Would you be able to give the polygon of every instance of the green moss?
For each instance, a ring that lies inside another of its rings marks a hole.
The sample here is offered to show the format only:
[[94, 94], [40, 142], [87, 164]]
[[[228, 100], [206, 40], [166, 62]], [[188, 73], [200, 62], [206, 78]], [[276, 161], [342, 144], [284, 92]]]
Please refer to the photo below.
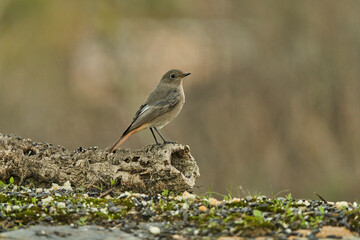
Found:
[[[152, 222], [170, 222], [181, 221], [185, 224], [189, 224], [199, 229], [199, 234], [211, 233], [218, 236], [225, 232], [231, 235], [249, 236], [250, 237], [263, 235], [273, 231], [281, 231], [285, 228], [297, 229], [302, 228], [314, 228], [331, 222], [330, 218], [336, 219], [340, 214], [333, 205], [322, 204], [318, 202], [309, 209], [305, 204], [300, 204], [289, 195], [284, 199], [268, 199], [263, 197], [224, 202], [221, 206], [210, 206], [208, 199], [177, 200], [173, 197], [162, 198], [157, 202], [147, 202], [146, 207], [135, 206], [133, 196], [142, 201], [137, 195], [120, 199], [91, 198], [80, 193], [58, 196], [53, 196], [53, 201], [46, 205], [42, 203], [43, 198], [30, 198], [28, 193], [24, 193], [20, 196], [9, 196], [0, 192], [0, 203], [8, 203], [0, 208], [2, 216], [0, 223], [0, 228], [9, 230], [37, 223], [62, 225], [71, 223], [79, 225], [92, 224], [98, 224], [110, 226], [119, 224], [119, 220], [126, 219], [130, 221], [143, 222], [149, 221], [150, 217]], [[346, 217], [351, 230], [356, 231], [360, 230], [360, 213], [357, 209], [352, 211], [341, 210]], [[144, 208], [151, 208], [156, 212], [154, 216], [143, 216]], [[72, 202], [73, 209], [59, 208], [58, 203]], [[116, 213], [109, 212], [110, 200], [120, 211]], [[15, 186], [6, 185], [6, 192], [11, 192]], [[202, 212], [198, 209], [202, 204], [208, 208]], [[330, 215], [323, 207], [334, 210]], [[168, 228], [174, 227], [169, 223]], [[32, 204], [30, 208], [24, 206]], [[83, 208], [87, 209], [84, 213]]]

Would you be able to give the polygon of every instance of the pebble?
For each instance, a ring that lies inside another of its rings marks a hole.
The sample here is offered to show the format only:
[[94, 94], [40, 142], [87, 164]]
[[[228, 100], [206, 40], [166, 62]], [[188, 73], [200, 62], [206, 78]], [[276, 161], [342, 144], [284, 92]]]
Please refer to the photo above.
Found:
[[141, 202], [134, 197], [131, 197], [131, 199], [134, 203], [136, 207], [137, 206], [141, 205]]
[[236, 203], [242, 201], [238, 198], [234, 198], [229, 201], [231, 203]]
[[186, 191], [185, 190], [181, 196], [178, 196], [174, 198], [177, 200], [195, 200], [196, 198], [196, 196], [195, 195], [190, 193]]
[[223, 202], [221, 201], [220, 201], [214, 198], [209, 198], [209, 202], [210, 206], [217, 206], [221, 204]]
[[48, 204], [52, 202], [53, 202], [54, 198], [50, 196], [47, 197], [43, 199], [42, 200], [43, 205], [44, 204]]
[[250, 202], [249, 205], [250, 207], [254, 207], [260, 205], [256, 202]]
[[19, 210], [20, 208], [21, 207], [16, 205], [12, 207], [12, 210], [15, 211]]
[[32, 192], [30, 194], [29, 192], [29, 197], [32, 198], [36, 196], [36, 193]]
[[337, 209], [341, 210], [345, 208], [349, 207], [348, 202], [342, 201], [338, 202], [336, 202], [335, 205]]
[[189, 209], [189, 206], [186, 202], [182, 204], [182, 209], [185, 210]]
[[63, 202], [59, 202], [57, 205], [58, 208], [65, 208], [66, 206], [67, 205]]
[[114, 206], [112, 207], [110, 207], [109, 210], [110, 213], [117, 213], [121, 212], [121, 209], [118, 208]]
[[42, 193], [43, 191], [43, 189], [41, 188], [37, 188], [36, 191], [36, 193]]
[[157, 235], [161, 233], [161, 229], [158, 227], [154, 226], [150, 226], [149, 228], [149, 232], [155, 235]]
[[104, 214], [108, 214], [108, 210], [106, 208], [102, 208], [101, 207], [100, 212]]
[[249, 196], [248, 195], [245, 199], [248, 201], [252, 201], [253, 197]]
[[109, 207], [109, 208], [114, 207], [115, 207], [114, 203], [112, 201], [108, 201]]
[[186, 223], [188, 220], [188, 216], [189, 216], [188, 212], [184, 212], [183, 215], [183, 221]]
[[142, 217], [143, 216], [148, 218], [154, 216], [156, 214], [154, 210], [149, 207], [147, 209], [146, 207], [142, 213]]
[[[274, 226], [272, 235], [280, 238], [292, 236], [297, 236], [295, 230], [300, 228], [300, 223], [304, 226], [313, 227], [309, 223], [318, 217], [317, 228], [327, 224], [344, 226], [348, 228], [355, 228], [354, 221], [358, 221], [359, 213], [352, 210], [359, 208], [357, 203], [339, 202], [332, 204], [310, 200], [290, 200], [283, 198], [277, 198], [277, 212], [272, 211], [274, 202], [263, 196], [255, 198], [249, 197], [244, 199], [236, 198], [225, 201], [221, 201], [214, 198], [202, 199], [190, 193], [186, 192], [179, 196], [170, 198], [159, 195], [151, 196], [140, 194], [121, 193], [116, 199], [110, 198], [103, 200], [91, 202], [91, 195], [77, 193], [75, 198], [73, 192], [68, 192], [71, 190], [60, 189], [53, 191], [17, 188], [17, 190], [5, 189], [0, 189], [1, 194], [16, 197], [20, 201], [24, 200], [28, 202], [17, 205], [10, 202], [0, 203], [0, 219], [12, 224], [16, 218], [13, 214], [35, 208], [41, 209], [42, 221], [51, 222], [58, 219], [55, 214], [66, 212], [70, 217], [74, 216], [74, 227], [78, 227], [79, 216], [86, 216], [86, 223], [120, 228], [124, 231], [146, 239], [165, 239], [175, 235], [183, 236], [187, 239], [197, 236], [213, 238], [230, 235], [237, 235], [241, 236], [240, 227], [247, 223], [245, 216], [252, 216], [253, 210], [261, 210], [264, 223]], [[299, 221], [289, 222], [284, 220], [289, 212], [295, 217], [302, 214], [303, 224]], [[112, 216], [103, 220], [93, 220], [93, 216], [100, 216], [107, 215]], [[132, 202], [130, 206], [126, 205], [129, 201], [118, 201], [118, 199], [129, 198]], [[62, 201], [58, 197], [67, 195], [70, 199]], [[125, 215], [113, 215], [124, 210]], [[36, 204], [32, 203], [32, 197], [37, 197]], [[206, 229], [198, 230], [202, 226]], [[315, 232], [310, 235], [315, 237]], [[33, 223], [38, 224], [38, 220]], [[85, 201], [81, 200], [87, 197]], [[99, 212], [103, 214], [94, 214]], [[197, 222], [200, 217], [201, 221]]]
[[31, 204], [28, 205], [27, 208], [30, 209], [33, 207], [35, 207], [35, 205], [31, 203]]
[[207, 207], [202, 205], [202, 206], [199, 207], [199, 209], [201, 212], [205, 212], [209, 209]]

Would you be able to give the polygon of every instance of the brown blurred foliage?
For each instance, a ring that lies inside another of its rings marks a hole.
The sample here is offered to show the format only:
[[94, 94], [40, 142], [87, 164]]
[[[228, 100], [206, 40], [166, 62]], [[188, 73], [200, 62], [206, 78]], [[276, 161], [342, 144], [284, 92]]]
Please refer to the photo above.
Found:
[[[166, 71], [172, 68], [178, 68], [193, 73], [184, 83], [187, 100], [181, 115], [163, 130], [165, 137], [189, 145], [200, 166], [199, 193], [211, 189], [225, 194], [230, 187], [236, 196], [239, 185], [251, 191], [259, 191], [270, 196], [288, 188], [297, 197], [315, 198], [314, 190], [329, 200], [359, 200], [360, 160], [360, 1], [240, 1], [234, 0], [164, 1], [90, 1], [0, 0], [0, 133], [11, 133], [38, 141], [45, 141], [71, 148], [97, 146], [102, 148], [109, 147], [116, 141], [131, 120], [138, 107]], [[139, 148], [154, 143], [150, 131], [144, 131], [131, 137], [122, 147]]]

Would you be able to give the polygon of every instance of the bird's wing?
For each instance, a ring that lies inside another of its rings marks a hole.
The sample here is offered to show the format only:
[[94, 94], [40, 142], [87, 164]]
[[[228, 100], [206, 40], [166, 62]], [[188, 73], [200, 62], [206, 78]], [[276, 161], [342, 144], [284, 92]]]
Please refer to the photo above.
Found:
[[163, 99], [160, 99], [151, 103], [148, 104], [151, 106], [153, 106], [159, 108], [168, 108], [168, 110], [171, 110], [179, 101], [181, 97], [181, 95], [178, 90], [174, 89], [170, 91], [169, 91]]
[[139, 109], [136, 113], [131, 123], [128, 127], [124, 132], [122, 136], [124, 136], [128, 133], [132, 131], [134, 129], [133, 126], [134, 123], [142, 113], [146, 111], [149, 107], [147, 104], [142, 104], [144, 105], [141, 105]]
[[156, 101], [146, 103], [146, 104], [141, 105], [140, 109], [137, 112], [130, 125], [125, 131], [123, 134], [124, 135], [141, 126], [149, 123], [153, 120], [159, 116], [160, 116], [173, 109], [179, 102], [181, 98], [181, 95], [179, 91], [175, 89], [168, 91], [168, 92], [163, 98]]

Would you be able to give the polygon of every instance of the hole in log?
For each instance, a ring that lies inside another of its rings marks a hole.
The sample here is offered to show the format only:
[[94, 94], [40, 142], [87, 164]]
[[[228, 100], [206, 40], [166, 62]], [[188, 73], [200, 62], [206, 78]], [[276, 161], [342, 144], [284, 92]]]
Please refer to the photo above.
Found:
[[30, 148], [27, 148], [23, 150], [24, 155], [29, 156], [31, 156], [36, 155], [36, 151], [35, 150]]
[[147, 174], [140, 174], [140, 179], [144, 182], [148, 182], [149, 181], [151, 176], [150, 173], [145, 173]]
[[140, 165], [143, 166], [147, 166], [149, 164], [149, 160], [148, 159], [144, 159], [144, 158], [140, 160]]
[[186, 157], [184, 157], [185, 152], [181, 150], [179, 151], [175, 151], [171, 153], [171, 165], [181, 172], [184, 176], [188, 177], [187, 171], [188, 172], [186, 160]]

